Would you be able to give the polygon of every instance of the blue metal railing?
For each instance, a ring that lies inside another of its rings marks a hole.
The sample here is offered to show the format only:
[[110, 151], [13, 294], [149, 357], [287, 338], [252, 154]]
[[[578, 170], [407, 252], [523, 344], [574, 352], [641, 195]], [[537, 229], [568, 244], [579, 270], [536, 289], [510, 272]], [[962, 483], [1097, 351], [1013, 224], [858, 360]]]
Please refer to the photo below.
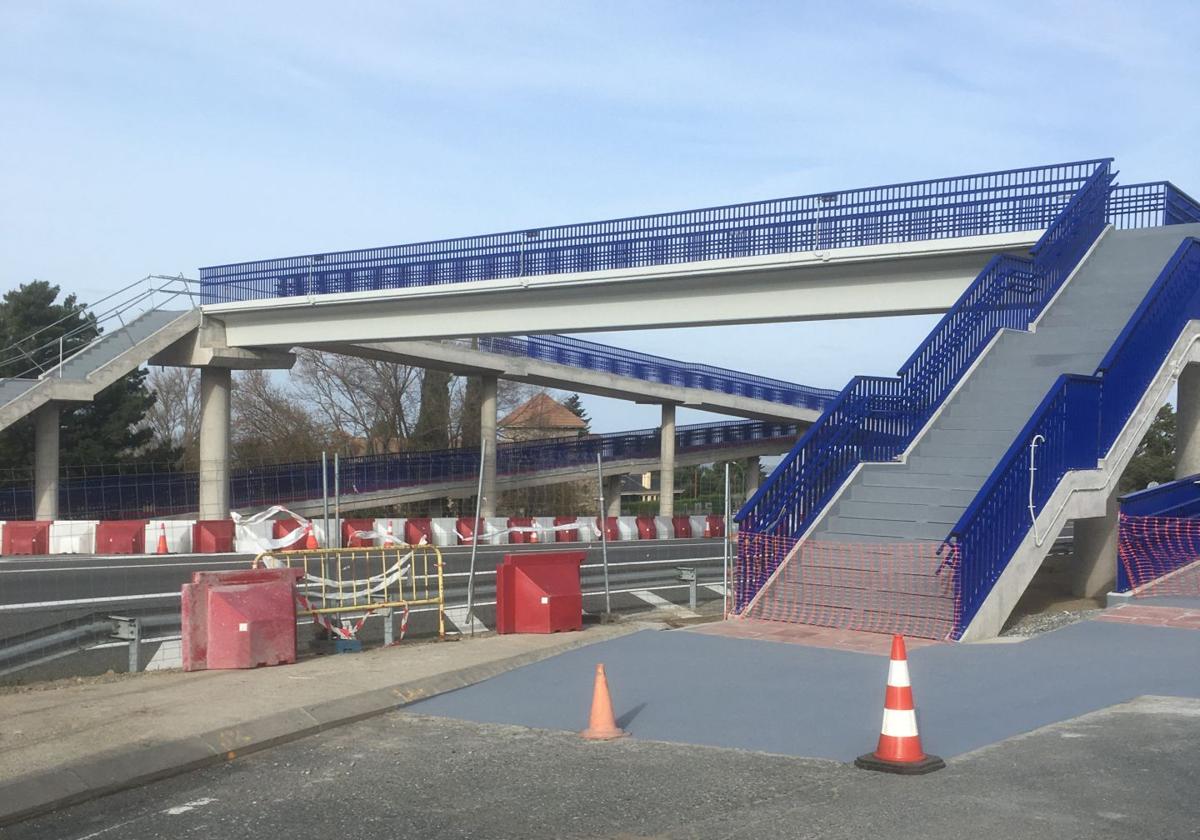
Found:
[[1109, 196], [1107, 216], [1111, 224], [1120, 229], [1153, 227], [1190, 222], [1200, 222], [1200, 204], [1168, 181], [1114, 186]]
[[[194, 512], [198, 507], [198, 475], [194, 472], [145, 471], [134, 466], [133, 472], [102, 475], [70, 475], [60, 480], [60, 509], [65, 518], [137, 518]], [[659, 428], [626, 432], [501, 444], [497, 450], [497, 475], [504, 476], [525, 475], [548, 470], [595, 464], [597, 453], [606, 462], [639, 459], [659, 459]], [[343, 496], [439, 483], [476, 481], [480, 457], [477, 449], [440, 450], [340, 458], [339, 488]], [[319, 460], [261, 466], [235, 471], [231, 477], [231, 498], [234, 509], [250, 509], [321, 497], [321, 465]], [[710, 452], [718, 460], [723, 449], [755, 441], [792, 440], [800, 433], [795, 424], [755, 421], [731, 421], [676, 427], [676, 454]], [[0, 488], [0, 520], [30, 518], [33, 508], [31, 483], [25, 480]], [[332, 493], [332, 471], [328, 477]]]
[[1180, 518], [1195, 518], [1200, 516], [1200, 475], [1193, 475], [1127, 494], [1119, 498], [1121, 514], [1131, 516], [1156, 516]]
[[1091, 160], [621, 219], [370, 249], [323, 253], [200, 268], [202, 302], [210, 304], [256, 299], [414, 287], [513, 277], [618, 269], [751, 256], [1045, 229], [1102, 161]]
[[699, 364], [684, 362], [632, 351], [561, 335], [538, 335], [525, 337], [483, 337], [477, 340], [479, 349], [490, 352], [529, 358], [668, 385], [699, 389], [822, 411], [837, 397], [837, 391], [806, 386], [766, 377]]
[[[815, 423], [735, 517], [746, 531], [800, 537], [861, 461], [887, 461], [901, 454], [993, 336], [1002, 328], [1026, 329], [1104, 228], [1107, 202], [1113, 174], [1108, 161], [1101, 161], [1033, 248], [1029, 259], [995, 256], [894, 377], [855, 377], [821, 418]], [[738, 576], [737, 609], [745, 607], [784, 557], [764, 562], [760, 557], [753, 565], [754, 573]]]
[[[1097, 468], [1098, 459], [1106, 456], [1187, 323], [1200, 317], [1200, 240], [1189, 238], [1179, 246], [1092, 376], [1060, 376], [951, 531], [947, 542], [956, 546], [960, 611], [955, 633], [960, 634], [968, 626], [1014, 552], [1031, 529], [1033, 515], [1039, 514], [1064, 475], [1071, 470]], [[1030, 445], [1037, 434], [1045, 439], [1034, 455], [1036, 467], [1032, 512], [1029, 497]]]

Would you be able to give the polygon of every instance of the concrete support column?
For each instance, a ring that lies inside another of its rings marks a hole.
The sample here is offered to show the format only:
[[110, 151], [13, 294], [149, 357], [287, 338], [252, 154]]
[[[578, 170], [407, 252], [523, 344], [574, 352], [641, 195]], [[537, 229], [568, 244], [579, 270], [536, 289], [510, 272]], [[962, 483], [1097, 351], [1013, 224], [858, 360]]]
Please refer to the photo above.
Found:
[[1074, 520], [1074, 555], [1072, 565], [1072, 593], [1078, 597], [1097, 597], [1110, 590], [1115, 583], [1118, 558], [1118, 494], [1115, 489], [1107, 500], [1106, 513], [1103, 517]]
[[496, 376], [483, 376], [480, 410], [480, 440], [486, 447], [486, 452], [484, 457], [481, 506], [481, 516], [488, 517], [495, 516], [497, 497], [496, 483], [497, 423], [497, 392], [498, 382]]
[[217, 367], [201, 367], [200, 379], [199, 486], [199, 515], [201, 519], [227, 519], [230, 513], [229, 480], [230, 473], [229, 454], [231, 419], [231, 369]]
[[59, 434], [61, 415], [59, 404], [47, 403], [37, 410], [34, 415], [35, 428], [34, 509], [35, 518], [39, 520], [56, 520], [59, 514]]
[[621, 511], [621, 490], [623, 483], [623, 476], [619, 475], [615, 475], [604, 478], [604, 494], [606, 511], [605, 512], [606, 517], [615, 517], [620, 515]]
[[756, 456], [746, 459], [744, 466], [745, 482], [745, 501], [748, 501], [758, 490], [760, 483], [760, 458]]
[[660, 472], [659, 476], [660, 496], [659, 515], [665, 517], [673, 517], [675, 456], [675, 404], [665, 404], [662, 406], [660, 444]]
[[1180, 478], [1200, 473], [1200, 364], [1188, 364], [1183, 368], [1178, 381], [1176, 450], [1175, 478]]

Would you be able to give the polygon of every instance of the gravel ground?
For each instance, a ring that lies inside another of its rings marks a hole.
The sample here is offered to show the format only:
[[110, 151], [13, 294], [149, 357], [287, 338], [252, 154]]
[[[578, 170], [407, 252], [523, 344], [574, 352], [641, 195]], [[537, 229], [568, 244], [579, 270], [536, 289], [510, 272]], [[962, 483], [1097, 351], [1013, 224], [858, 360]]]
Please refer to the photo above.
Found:
[[1060, 628], [1093, 617], [1101, 612], [1101, 608], [1088, 608], [1071, 610], [1056, 610], [1024, 616], [1003, 630], [1000, 636], [1015, 636], [1028, 637]]

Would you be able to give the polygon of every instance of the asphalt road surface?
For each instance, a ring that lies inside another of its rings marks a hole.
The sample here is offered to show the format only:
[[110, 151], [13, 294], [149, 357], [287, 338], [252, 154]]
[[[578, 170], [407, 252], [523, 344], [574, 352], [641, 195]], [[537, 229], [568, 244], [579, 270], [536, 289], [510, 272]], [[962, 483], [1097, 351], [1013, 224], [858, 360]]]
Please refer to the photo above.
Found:
[[210, 768], [103, 798], [5, 829], [5, 840], [116, 840], [319, 837], [532, 840], [543, 838], [815, 838], [845, 840], [874, 837], [958, 840], [965, 838], [1182, 838], [1195, 836], [1200, 816], [1194, 746], [1200, 736], [1200, 700], [1145, 698], [1041, 729], [954, 759], [945, 770], [924, 777], [900, 777], [858, 770], [847, 764], [745, 751], [627, 739], [608, 743], [586, 743], [569, 733], [395, 713]]

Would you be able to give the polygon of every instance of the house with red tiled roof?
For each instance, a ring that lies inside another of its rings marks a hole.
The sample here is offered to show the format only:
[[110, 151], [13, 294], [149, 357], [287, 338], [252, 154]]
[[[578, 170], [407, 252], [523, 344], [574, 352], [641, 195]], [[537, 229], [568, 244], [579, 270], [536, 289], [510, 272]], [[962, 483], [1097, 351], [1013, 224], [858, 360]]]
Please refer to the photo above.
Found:
[[498, 421], [498, 435], [506, 441], [521, 441], [586, 434], [587, 429], [586, 422], [545, 392], [540, 392]]

